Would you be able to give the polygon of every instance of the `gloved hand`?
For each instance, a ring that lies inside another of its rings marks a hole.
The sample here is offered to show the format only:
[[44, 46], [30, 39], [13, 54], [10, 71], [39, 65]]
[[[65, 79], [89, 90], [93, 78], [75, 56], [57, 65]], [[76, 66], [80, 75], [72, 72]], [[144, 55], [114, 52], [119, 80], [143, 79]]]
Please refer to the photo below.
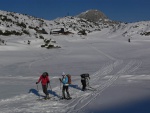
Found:
[[38, 84], [38, 82], [35, 83]]
[[62, 81], [60, 77], [59, 79], [61, 81]]
[[46, 83], [51, 83], [49, 81]]

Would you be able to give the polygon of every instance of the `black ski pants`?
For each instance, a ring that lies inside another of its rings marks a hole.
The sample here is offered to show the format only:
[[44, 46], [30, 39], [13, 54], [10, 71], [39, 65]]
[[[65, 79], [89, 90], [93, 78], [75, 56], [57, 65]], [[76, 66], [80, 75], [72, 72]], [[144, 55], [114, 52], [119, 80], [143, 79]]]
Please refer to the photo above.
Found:
[[47, 89], [47, 85], [42, 85], [43, 92], [44, 92], [46, 96], [49, 95]]
[[67, 93], [67, 98], [70, 98], [70, 95], [68, 90], [69, 88], [69, 86], [67, 86], [63, 85], [62, 91], [62, 95], [64, 99], [65, 97], [66, 99], [65, 92]]
[[86, 89], [86, 80], [81, 80], [82, 86], [82, 91], [85, 91]]

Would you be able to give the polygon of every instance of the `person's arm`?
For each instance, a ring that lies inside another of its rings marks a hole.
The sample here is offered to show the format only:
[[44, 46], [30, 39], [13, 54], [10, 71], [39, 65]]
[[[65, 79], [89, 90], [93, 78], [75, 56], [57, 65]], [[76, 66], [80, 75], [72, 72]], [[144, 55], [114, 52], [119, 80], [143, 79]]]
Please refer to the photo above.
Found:
[[68, 82], [68, 77], [64, 77], [66, 78], [62, 80], [63, 85], [64, 84], [67, 84]]
[[42, 77], [41, 75], [38, 81], [38, 82], [35, 83], [37, 84], [41, 81]]
[[60, 82], [62, 82], [62, 80], [63, 79], [59, 78]]
[[47, 75], [47, 83], [51, 82], [50, 81], [49, 77]]

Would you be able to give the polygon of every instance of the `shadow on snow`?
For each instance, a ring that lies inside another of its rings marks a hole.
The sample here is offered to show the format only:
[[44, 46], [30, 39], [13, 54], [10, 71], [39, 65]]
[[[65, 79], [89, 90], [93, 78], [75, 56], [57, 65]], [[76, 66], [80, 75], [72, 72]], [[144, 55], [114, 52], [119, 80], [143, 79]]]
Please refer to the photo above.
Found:
[[139, 99], [135, 101], [126, 103], [113, 107], [109, 107], [106, 109], [101, 109], [100, 107], [97, 109], [88, 109], [90, 110], [86, 112], [88, 113], [92, 112], [93, 113], [150, 113], [150, 97], [147, 98]]

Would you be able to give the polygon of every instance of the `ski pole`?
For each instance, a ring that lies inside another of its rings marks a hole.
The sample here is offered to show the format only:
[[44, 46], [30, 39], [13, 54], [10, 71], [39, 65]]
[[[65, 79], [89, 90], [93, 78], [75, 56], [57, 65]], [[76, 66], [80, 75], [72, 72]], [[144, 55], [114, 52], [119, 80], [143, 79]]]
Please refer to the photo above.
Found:
[[60, 83], [60, 91], [61, 89], [61, 81]]
[[38, 85], [37, 83], [37, 90], [39, 93]]
[[50, 89], [52, 92], [52, 89], [50, 83], [49, 84]]
[[49, 86], [52, 93], [54, 96], [54, 91], [53, 93], [52, 88], [49, 82]]
[[40, 97], [38, 85], [37, 83], [37, 89], [39, 97], [40, 100]]
[[60, 82], [60, 91], [61, 89], [61, 81], [62, 83], [61, 78], [59, 78]]
[[[61, 80], [60, 83], [60, 94], [58, 95], [61, 95]], [[60, 97], [61, 99], [61, 96]]]

